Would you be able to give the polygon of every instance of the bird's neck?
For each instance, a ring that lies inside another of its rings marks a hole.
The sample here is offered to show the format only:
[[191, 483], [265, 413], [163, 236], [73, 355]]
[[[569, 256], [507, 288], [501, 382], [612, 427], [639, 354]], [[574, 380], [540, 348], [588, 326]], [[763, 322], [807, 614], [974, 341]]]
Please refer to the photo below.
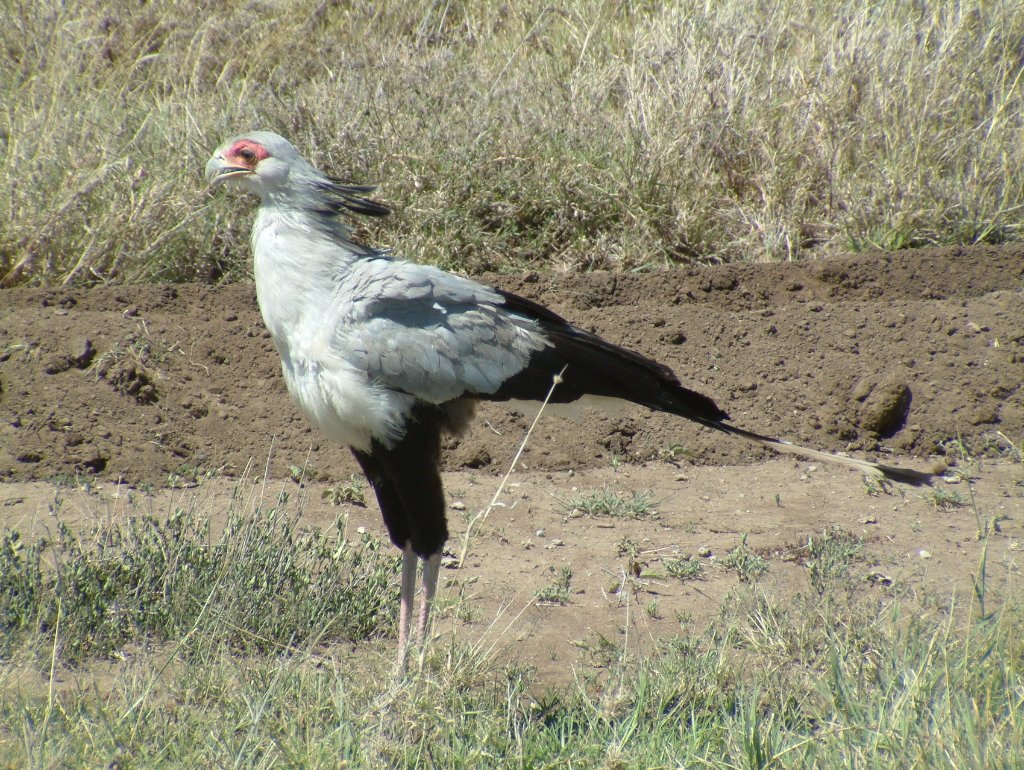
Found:
[[345, 271], [357, 260], [374, 255], [376, 251], [353, 241], [350, 227], [342, 218], [308, 205], [291, 205], [287, 203], [265, 200], [257, 212], [252, 231], [252, 244], [254, 252], [267, 268], [269, 262], [277, 264], [297, 279], [307, 276], [318, 278], [335, 276]]
[[353, 242], [348, 227], [334, 217], [323, 216], [306, 207], [268, 204], [264, 202], [258, 210], [252, 232], [255, 283], [260, 307], [268, 327], [276, 339], [287, 329], [294, 329], [313, 320], [326, 321], [339, 287], [353, 264], [371, 253], [368, 249]]

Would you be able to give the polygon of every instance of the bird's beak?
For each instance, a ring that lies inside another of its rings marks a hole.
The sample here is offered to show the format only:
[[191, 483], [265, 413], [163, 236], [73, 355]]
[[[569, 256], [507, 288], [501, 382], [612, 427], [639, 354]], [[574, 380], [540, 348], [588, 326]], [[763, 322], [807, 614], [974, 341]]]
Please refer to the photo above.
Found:
[[209, 185], [213, 187], [233, 177], [253, 173], [250, 168], [228, 164], [223, 157], [219, 155], [215, 155], [208, 162], [205, 169], [205, 176]]

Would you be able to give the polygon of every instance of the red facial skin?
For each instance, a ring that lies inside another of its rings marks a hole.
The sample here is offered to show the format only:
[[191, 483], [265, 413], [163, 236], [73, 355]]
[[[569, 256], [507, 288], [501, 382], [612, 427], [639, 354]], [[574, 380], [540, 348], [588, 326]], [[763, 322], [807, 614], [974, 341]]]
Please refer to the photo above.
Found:
[[258, 163], [270, 155], [263, 146], [251, 140], [243, 139], [235, 143], [230, 149], [226, 155], [225, 160], [234, 165], [254, 170]]

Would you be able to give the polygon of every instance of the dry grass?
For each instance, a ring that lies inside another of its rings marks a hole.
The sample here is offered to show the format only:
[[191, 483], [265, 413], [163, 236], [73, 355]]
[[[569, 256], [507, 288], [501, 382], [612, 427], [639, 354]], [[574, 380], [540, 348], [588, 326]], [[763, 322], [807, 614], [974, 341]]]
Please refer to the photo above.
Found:
[[228, 135], [255, 126], [277, 130], [333, 172], [383, 184], [381, 195], [400, 212], [371, 235], [408, 256], [465, 270], [640, 268], [686, 262], [782, 259], [854, 249], [1016, 239], [1022, 234], [1024, 142], [1024, 17], [1016, 2], [889, 3], [795, 0], [779, 5], [575, 1], [562, 9], [541, 2], [320, 3], [237, 3], [163, 0], [140, 4], [8, 0], [1, 36], [7, 63], [0, 71], [4, 121], [0, 126], [0, 272], [8, 283], [113, 280], [213, 280], [245, 274], [247, 221], [235, 196], [207, 197], [200, 173], [209, 151]]

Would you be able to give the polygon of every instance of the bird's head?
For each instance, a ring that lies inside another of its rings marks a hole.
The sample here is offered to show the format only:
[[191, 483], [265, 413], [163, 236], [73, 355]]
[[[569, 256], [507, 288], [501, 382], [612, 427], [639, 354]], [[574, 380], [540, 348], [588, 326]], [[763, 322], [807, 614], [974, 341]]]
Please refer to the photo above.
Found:
[[323, 217], [334, 217], [343, 213], [353, 213], [377, 217], [387, 215], [390, 211], [386, 206], [365, 197], [376, 189], [372, 186], [356, 185], [328, 176], [309, 164], [287, 140], [277, 134], [266, 131], [254, 131], [228, 139], [215, 152], [206, 165], [205, 176], [211, 187], [224, 183], [233, 185], [259, 197], [265, 203], [310, 209]]
[[209, 185], [231, 184], [262, 198], [287, 187], [293, 176], [309, 176], [316, 173], [289, 142], [279, 135], [264, 131], [255, 131], [228, 139], [215, 152], [206, 165], [205, 175]]

